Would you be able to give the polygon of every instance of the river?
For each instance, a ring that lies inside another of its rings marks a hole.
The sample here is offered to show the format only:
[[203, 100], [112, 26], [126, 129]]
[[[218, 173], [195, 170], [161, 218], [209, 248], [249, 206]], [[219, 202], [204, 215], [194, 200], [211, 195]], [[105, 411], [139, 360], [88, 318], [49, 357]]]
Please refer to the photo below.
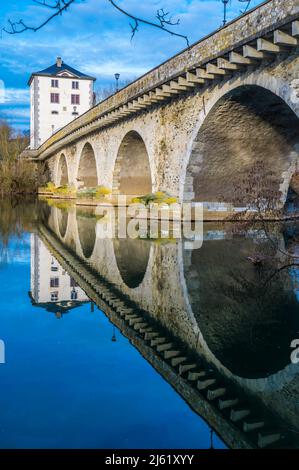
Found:
[[33, 201], [0, 201], [0, 279], [3, 295], [0, 301], [0, 379], [1, 392], [0, 448], [213, 448], [299, 447], [299, 368], [296, 352], [296, 340], [299, 336], [299, 267], [285, 255], [286, 251], [297, 253], [299, 224], [273, 225], [266, 230], [255, 227], [238, 227], [231, 223], [204, 223], [202, 243], [170, 236], [127, 238], [107, 237], [112, 221], [98, 214], [97, 209]]

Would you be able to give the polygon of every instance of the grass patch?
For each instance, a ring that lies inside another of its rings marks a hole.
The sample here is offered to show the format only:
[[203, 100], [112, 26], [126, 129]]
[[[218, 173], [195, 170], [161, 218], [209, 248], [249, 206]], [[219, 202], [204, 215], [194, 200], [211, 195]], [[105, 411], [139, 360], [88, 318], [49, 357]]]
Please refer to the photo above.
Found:
[[161, 205], [163, 204], [170, 205], [178, 202], [176, 197], [172, 197], [167, 193], [160, 191], [159, 191], [155, 193], [150, 193], [143, 196], [133, 198], [131, 203], [141, 203], [145, 205], [145, 206], [149, 206], [151, 203], [155, 203]]

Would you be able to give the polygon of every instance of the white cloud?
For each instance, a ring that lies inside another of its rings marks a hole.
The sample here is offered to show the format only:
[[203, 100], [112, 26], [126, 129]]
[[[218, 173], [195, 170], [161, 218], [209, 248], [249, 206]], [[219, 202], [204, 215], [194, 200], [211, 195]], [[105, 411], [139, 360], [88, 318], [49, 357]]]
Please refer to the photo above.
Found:
[[4, 91], [4, 103], [7, 104], [14, 104], [16, 105], [27, 104], [30, 102], [30, 98], [29, 89], [27, 88], [24, 89], [20, 88], [5, 88]]
[[100, 77], [113, 79], [115, 72], [121, 73], [121, 76], [125, 76], [127, 78], [139, 76], [143, 75], [148, 69], [148, 67], [137, 64], [133, 65], [127, 64], [123, 64], [119, 63], [116, 59], [115, 61], [110, 61], [99, 63], [87, 62], [82, 69], [84, 71]]

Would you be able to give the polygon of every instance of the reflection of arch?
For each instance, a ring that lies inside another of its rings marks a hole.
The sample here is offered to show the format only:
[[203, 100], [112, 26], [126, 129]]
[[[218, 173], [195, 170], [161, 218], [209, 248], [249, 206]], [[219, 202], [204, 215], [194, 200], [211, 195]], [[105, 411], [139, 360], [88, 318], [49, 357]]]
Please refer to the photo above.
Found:
[[115, 239], [113, 243], [116, 262], [123, 281], [129, 288], [137, 288], [142, 282], [146, 273], [149, 260], [151, 242], [143, 240], [126, 238], [127, 239]]
[[124, 138], [119, 148], [113, 175], [113, 190], [114, 194], [131, 195], [143, 195], [152, 191], [152, 183], [149, 159], [145, 144], [141, 136], [136, 131], [131, 131]]
[[[43, 223], [47, 225], [47, 224], [51, 223], [51, 215], [53, 218], [54, 209], [45, 202], [41, 202], [38, 207], [38, 214], [39, 218]], [[54, 224], [56, 223], [53, 220]]]
[[82, 183], [82, 187], [88, 188], [95, 187], [98, 185], [97, 171], [95, 154], [92, 147], [89, 143], [86, 143], [83, 148], [80, 158], [77, 177]]
[[[244, 85], [231, 90], [219, 99], [207, 115], [203, 122], [195, 139], [186, 172], [184, 191], [184, 200], [219, 202], [224, 201], [229, 202], [233, 201], [235, 188], [241, 180], [245, 178], [249, 168], [257, 161], [265, 161], [265, 167], [272, 170], [270, 185], [281, 190], [285, 199], [294, 163], [299, 155], [299, 134], [298, 117], [282, 99], [267, 89], [254, 85]], [[244, 195], [244, 205], [246, 205], [246, 195]]]
[[82, 251], [85, 258], [90, 258], [94, 250], [96, 239], [96, 227], [97, 219], [91, 214], [85, 210], [84, 213], [81, 214], [77, 212], [77, 223], [79, 239]]
[[59, 209], [57, 207], [57, 216], [58, 224], [60, 235], [63, 239], [65, 236], [67, 231], [68, 221], [68, 211]]
[[61, 186], [66, 185], [69, 183], [68, 170], [66, 158], [64, 154], [61, 154], [59, 158], [58, 164], [57, 177], [57, 186]]
[[283, 370], [290, 364], [290, 341], [295, 337], [299, 327], [298, 314], [298, 304], [293, 293], [285, 284], [288, 280], [280, 277], [265, 290], [256, 268], [246, 260], [246, 255], [252, 254], [255, 244], [254, 240], [238, 238], [232, 240], [207, 241], [200, 250], [186, 251], [184, 255], [184, 275], [191, 311], [197, 323], [205, 345], [216, 360], [232, 374], [241, 378], [264, 378]]

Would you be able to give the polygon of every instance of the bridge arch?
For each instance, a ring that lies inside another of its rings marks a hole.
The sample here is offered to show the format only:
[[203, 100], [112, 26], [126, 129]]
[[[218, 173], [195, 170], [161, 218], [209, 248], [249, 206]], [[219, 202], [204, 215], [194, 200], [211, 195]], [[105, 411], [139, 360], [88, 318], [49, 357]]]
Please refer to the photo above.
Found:
[[[242, 81], [227, 82], [220, 88], [215, 89], [200, 114], [197, 127], [194, 131], [191, 144], [189, 149], [181, 182], [181, 196], [184, 201], [219, 202], [225, 202], [229, 203], [233, 201], [235, 188], [241, 179], [245, 179], [248, 171], [257, 161], [263, 161], [266, 169], [271, 170], [272, 178], [271, 184], [280, 191], [282, 204], [286, 201], [289, 185], [299, 160], [299, 120], [298, 111], [292, 100], [291, 90], [286, 90], [281, 84], [280, 88], [275, 80], [261, 74], [257, 79], [252, 76], [246, 76]], [[244, 196], [244, 206], [246, 206], [246, 196]]]
[[144, 140], [138, 132], [134, 131], [131, 131], [126, 134], [121, 143], [118, 151], [113, 173], [113, 193], [116, 194], [138, 196], [152, 192], [152, 180], [150, 164], [148, 152]]
[[95, 153], [91, 144], [88, 141], [84, 146], [80, 154], [79, 162], [78, 163], [77, 180], [79, 188], [87, 188], [96, 187], [98, 184], [98, 176]]
[[66, 157], [64, 153], [63, 153], [58, 157], [55, 182], [56, 186], [60, 186], [67, 185], [69, 182], [69, 172], [68, 165]]

